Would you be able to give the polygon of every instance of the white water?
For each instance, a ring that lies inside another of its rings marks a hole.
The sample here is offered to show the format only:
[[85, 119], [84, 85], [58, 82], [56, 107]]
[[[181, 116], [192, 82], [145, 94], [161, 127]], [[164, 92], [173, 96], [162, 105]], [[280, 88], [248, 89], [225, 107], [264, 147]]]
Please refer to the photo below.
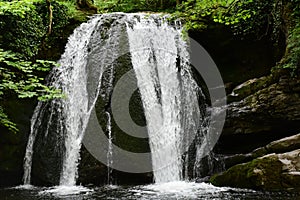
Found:
[[[181, 199], [221, 199], [228, 199], [228, 196], [225, 196], [224, 193], [229, 192], [233, 190], [232, 188], [224, 187], [216, 187], [210, 184], [204, 183], [200, 183], [180, 181], [174, 181], [176, 182], [171, 182], [155, 184], [143, 186], [137, 186], [130, 190], [134, 195], [134, 199]], [[250, 193], [253, 192], [249, 190], [235, 189], [237, 193], [238, 192]]]
[[93, 193], [93, 190], [82, 186], [54, 186], [56, 187], [49, 188], [45, 190], [39, 192], [38, 194], [42, 196], [49, 195], [51, 195], [59, 197], [73, 195], [81, 194], [82, 195], [87, 195]]
[[[65, 52], [60, 61], [62, 73], [60, 74], [63, 81], [61, 81], [62, 87], [67, 97], [65, 101], [63, 101], [63, 112], [65, 112], [66, 122], [65, 153], [65, 157], [63, 163], [63, 167], [60, 180], [60, 185], [66, 185], [71, 186], [76, 184], [78, 159], [79, 160], [81, 144], [85, 129], [87, 125], [89, 117], [89, 113], [92, 107], [88, 107], [88, 95], [86, 86], [87, 84], [87, 76], [86, 67], [87, 61], [86, 57], [88, 56], [87, 47], [92, 33], [99, 19], [95, 18], [86, 24], [82, 24], [80, 28], [70, 37]], [[65, 69], [72, 69], [71, 73]]]
[[176, 182], [171, 182], [158, 184], [148, 185], [143, 187], [143, 189], [147, 189], [162, 194], [178, 194], [181, 196], [186, 196], [192, 198], [198, 191], [198, 193], [202, 191], [203, 192], [208, 193], [208, 191], [212, 193], [217, 192], [225, 191], [231, 189], [229, 188], [224, 188], [216, 187], [210, 184], [204, 183], [187, 182], [183, 181], [174, 181]]
[[31, 183], [31, 171], [32, 161], [33, 151], [33, 147], [35, 140], [37, 132], [37, 131], [35, 128], [36, 124], [38, 126], [40, 125], [40, 121], [38, 118], [38, 116], [39, 112], [43, 112], [43, 110], [41, 110], [41, 103], [39, 103], [35, 109], [34, 113], [31, 120], [31, 132], [28, 139], [25, 155], [24, 160], [24, 170], [23, 181], [24, 185], [28, 185], [28, 187]]
[[112, 170], [111, 168], [113, 164], [113, 151], [112, 138], [111, 121], [111, 117], [109, 112], [106, 112], [107, 118], [108, 119], [107, 122], [108, 141], [108, 145], [107, 158], [107, 183], [108, 185], [112, 185]]
[[[60, 123], [57, 128], [64, 139], [65, 148], [60, 179], [60, 185], [71, 186], [76, 185], [77, 171], [77, 167], [80, 155], [81, 142], [83, 137], [85, 128], [87, 124], [89, 115], [93, 107], [96, 100], [89, 105], [89, 100], [86, 86], [87, 84], [87, 76], [86, 67], [88, 54], [87, 49], [91, 35], [96, 25], [99, 21], [99, 18], [95, 18], [86, 23], [83, 24], [75, 30], [68, 40], [65, 51], [59, 62], [59, 66], [53, 70], [51, 76], [54, 77], [50, 85], [61, 89], [66, 96], [65, 99], [52, 100], [51, 105], [51, 113], [57, 113], [58, 120]], [[32, 162], [33, 146], [36, 135], [40, 129], [40, 118], [43, 117], [43, 106], [45, 106], [45, 102], [39, 102], [39, 103], [32, 118], [31, 132], [27, 146], [24, 164], [24, 184], [31, 184], [31, 174]], [[50, 119], [45, 134], [43, 135], [47, 136], [51, 121]], [[60, 110], [54, 105], [59, 105]]]
[[[144, 110], [147, 123], [154, 175], [155, 182], [158, 183], [183, 180], [182, 170], [183, 166], [182, 154], [186, 147], [184, 146], [185, 138], [193, 131], [196, 133], [198, 126], [198, 122], [200, 115], [198, 104], [197, 94], [198, 88], [191, 76], [189, 70], [187, 63], [189, 59], [189, 55], [187, 49], [187, 44], [181, 39], [181, 27], [174, 28], [167, 23], [165, 18], [145, 18], [141, 14], [139, 18], [132, 14], [133, 25], [128, 25], [127, 30], [128, 34], [133, 67], [135, 71], [143, 103]], [[179, 57], [181, 60], [180, 65], [180, 71], [176, 64]]]

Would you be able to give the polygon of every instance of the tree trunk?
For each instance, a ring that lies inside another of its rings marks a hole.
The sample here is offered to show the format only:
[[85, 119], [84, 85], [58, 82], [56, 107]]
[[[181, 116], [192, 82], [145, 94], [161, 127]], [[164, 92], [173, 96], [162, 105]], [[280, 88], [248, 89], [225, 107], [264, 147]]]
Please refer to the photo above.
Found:
[[47, 35], [50, 35], [52, 31], [53, 14], [53, 12], [51, 4], [51, 0], [46, 0], [46, 2], [48, 9], [48, 13], [49, 19], [48, 28]]

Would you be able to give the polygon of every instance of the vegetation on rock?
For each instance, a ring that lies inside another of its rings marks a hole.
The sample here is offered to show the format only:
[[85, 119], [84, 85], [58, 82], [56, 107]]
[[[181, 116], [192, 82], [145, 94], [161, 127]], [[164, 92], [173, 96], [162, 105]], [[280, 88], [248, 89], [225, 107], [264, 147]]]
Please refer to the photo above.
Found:
[[282, 188], [281, 183], [277, 180], [280, 180], [280, 176], [282, 168], [282, 164], [276, 156], [270, 155], [271, 156], [259, 158], [247, 163], [236, 165], [230, 168], [229, 170], [222, 174], [213, 176], [211, 179], [212, 184], [219, 186], [227, 186], [243, 188], [260, 189], [265, 189], [267, 190], [271, 188], [279, 190]]
[[242, 188], [247, 188], [261, 190], [282, 190], [284, 189], [289, 190], [293, 189], [295, 190], [299, 190], [299, 166], [300, 160], [298, 155], [300, 151], [299, 149], [292, 151], [281, 154], [269, 154], [262, 157], [257, 158], [249, 162], [241, 164], [236, 165], [230, 168], [226, 171], [221, 174], [214, 175], [210, 180], [214, 185], [219, 186], [228, 186]]

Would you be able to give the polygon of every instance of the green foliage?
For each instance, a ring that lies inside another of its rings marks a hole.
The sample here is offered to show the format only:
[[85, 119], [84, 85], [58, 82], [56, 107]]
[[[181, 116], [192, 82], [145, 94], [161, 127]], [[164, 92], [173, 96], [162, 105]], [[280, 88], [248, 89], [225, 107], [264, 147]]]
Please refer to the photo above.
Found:
[[[4, 9], [1, 7], [2, 12], [0, 11], [1, 20], [0, 23], [0, 32], [2, 33], [0, 36], [0, 48], [13, 51], [21, 54], [24, 59], [28, 60], [36, 57], [41, 48], [49, 48], [55, 39], [61, 37], [59, 36], [63, 34], [64, 28], [69, 22], [70, 17], [68, 16], [69, 10], [66, 6], [62, 4], [55, 1], [51, 1], [52, 11], [53, 9], [53, 14], [52, 33], [50, 37], [47, 37], [47, 29], [49, 22], [48, 9], [45, 1], [38, 0], [30, 1], [26, 0], [22, 1], [15, 1], [19, 3], [7, 2], [1, 2], [4, 6], [10, 9]], [[17, 5], [22, 7], [19, 9], [13, 9], [8, 7], [14, 4], [13, 8], [17, 7]], [[42, 46], [46, 44], [50, 46]]]
[[284, 58], [279, 66], [281, 68], [286, 68], [291, 69], [294, 71], [300, 68], [300, 25], [298, 24], [294, 29], [290, 31], [288, 38], [287, 52]]
[[[53, 13], [53, 23], [52, 28], [54, 33], [56, 33], [58, 31], [62, 31], [61, 29], [66, 26], [70, 17], [68, 14], [70, 14], [68, 7], [63, 4], [59, 2], [53, 1], [51, 1], [51, 5]], [[36, 8], [35, 9], [38, 14], [38, 15], [43, 21], [43, 26], [48, 26], [49, 21], [48, 10], [46, 3], [44, 1], [41, 3], [36, 4]]]
[[6, 113], [2, 102], [7, 101], [10, 96], [15, 95], [19, 98], [36, 98], [43, 101], [55, 98], [59, 98], [63, 97], [61, 91], [54, 88], [49, 87], [44, 84], [44, 78], [46, 74], [52, 67], [56, 65], [54, 61], [41, 60], [37, 59], [40, 51], [47, 48], [49, 49], [57, 40], [63, 34], [64, 28], [69, 22], [68, 9], [65, 5], [52, 1], [51, 2], [53, 13], [52, 35], [47, 35], [47, 29], [49, 21], [48, 11], [46, 1], [42, 0], [22, 0], [18, 1], [14, 0], [12, 1], [0, 2], [0, 77], [0, 125], [6, 127], [13, 132], [17, 131], [16, 125], [11, 121]]
[[66, 13], [65, 13], [68, 17], [70, 19], [76, 19], [74, 20], [78, 21], [82, 22], [86, 20], [86, 13], [82, 12], [81, 11], [77, 9], [75, 0], [58, 0], [57, 3], [66, 8], [67, 8]]
[[300, 15], [300, 0], [288, 0], [290, 9], [292, 9], [292, 17], [294, 17], [298, 19], [299, 19]]
[[95, 0], [95, 5], [99, 8], [100, 12], [132, 12], [147, 11], [151, 11], [155, 12], [160, 11], [168, 11], [170, 12], [175, 10], [176, 8], [176, 0]]
[[0, 98], [4, 93], [5, 91], [10, 90], [17, 94], [19, 98], [38, 97], [39, 100], [46, 100], [50, 98], [54, 98], [61, 97], [61, 92], [58, 90], [50, 88], [41, 83], [45, 80], [43, 78], [39, 77], [38, 72], [48, 72], [56, 63], [52, 61], [38, 60], [34, 62], [29, 61], [25, 61], [21, 59], [15, 54], [11, 52], [0, 49], [0, 74], [1, 78], [0, 85]]
[[181, 18], [186, 21], [185, 30], [197, 30], [206, 29], [209, 24], [220, 24], [224, 26], [228, 26], [239, 39], [244, 39], [259, 40], [264, 37], [272, 41], [275, 45], [286, 35], [288, 35], [286, 53], [280, 64], [276, 67], [281, 68], [288, 68], [294, 70], [299, 69], [300, 61], [300, 0], [263, 0], [265, 1], [257, 0], [185, 0], [174, 15], [177, 18]]
[[[186, 27], [188, 30], [193, 29], [197, 30], [206, 28], [208, 23], [214, 22], [218, 24], [222, 24], [229, 27], [238, 35], [254, 35], [258, 38], [267, 35], [272, 29], [278, 31], [275, 27], [280, 27], [282, 23], [281, 14], [283, 13], [277, 13], [282, 9], [278, 8], [282, 5], [280, 1], [272, 0], [267, 0], [263, 1], [259, 0], [185, 0], [176, 13], [176, 17], [183, 18], [186, 22]], [[277, 37], [277, 31], [274, 37]]]
[[26, 16], [27, 12], [32, 11], [33, 8], [34, 10], [34, 3], [41, 1], [42, 0], [23, 0], [19, 1], [16, 0], [12, 1], [8, 1], [0, 2], [0, 15], [5, 15], [8, 13], [12, 14], [15, 16], [16, 16], [24, 18]]
[[0, 32], [2, 33], [0, 36], [0, 48], [7, 49], [20, 53], [25, 60], [31, 58], [37, 54], [42, 38], [46, 32], [46, 27], [44, 27], [41, 19], [35, 9], [34, 3], [27, 0], [24, 1], [1, 2], [0, 8], [0, 14], [1, 18], [0, 25]]
[[5, 127], [9, 130], [14, 133], [17, 133], [18, 131], [18, 129], [15, 123], [11, 122], [11, 121], [7, 115], [7, 113], [6, 115], [2, 107], [0, 105], [0, 125], [6, 126]]
[[[18, 55], [11, 52], [0, 49], [0, 100], [4, 100], [5, 95], [9, 93], [17, 94], [18, 98], [31, 98], [36, 97], [40, 100], [43, 101], [54, 98], [59, 98], [64, 97], [59, 89], [51, 88], [43, 84], [44, 79], [38, 76], [38, 72], [46, 72], [50, 70], [54, 64], [56, 63], [52, 61], [36, 60], [35, 62], [25, 61], [21, 59]], [[2, 107], [0, 107], [0, 124], [6, 126], [10, 130], [14, 132], [17, 131], [15, 124], [10, 121], [8, 117], [4, 112]]]
[[[64, 29], [69, 22], [70, 16], [68, 15], [69, 11], [68, 7], [65, 6], [65, 5], [55, 1], [51, 1], [52, 10], [53, 12], [52, 27], [52, 31], [50, 35], [46, 37], [46, 35], [44, 35], [44, 39], [44, 40], [42, 44], [40, 43], [44, 49], [50, 49], [53, 45], [57, 45], [57, 39], [60, 38], [63, 34], [65, 30]], [[45, 2], [42, 3], [36, 4], [36, 9], [35, 9], [38, 14], [38, 18], [42, 19], [42, 26], [45, 30], [44, 34], [46, 33], [49, 22], [48, 10], [47, 6]]]

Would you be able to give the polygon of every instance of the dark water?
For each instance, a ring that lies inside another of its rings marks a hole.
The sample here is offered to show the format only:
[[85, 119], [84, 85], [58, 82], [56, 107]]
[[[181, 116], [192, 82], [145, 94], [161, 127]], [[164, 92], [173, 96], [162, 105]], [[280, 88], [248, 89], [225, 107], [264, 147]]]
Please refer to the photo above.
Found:
[[132, 199], [151, 200], [153, 199], [166, 200], [196, 199], [203, 199], [210, 200], [229, 199], [250, 200], [254, 199], [267, 200], [271, 199], [280, 200], [300, 200], [300, 193], [278, 192], [261, 192], [257, 191], [228, 188], [221, 188], [202, 183], [196, 184], [197, 183], [176, 182], [158, 185], [136, 186], [132, 187], [118, 186], [90, 187], [89, 188], [80, 186], [74, 187], [64, 187], [44, 188], [38, 187], [24, 188], [20, 187], [12, 188], [4, 188], [0, 189], [0, 200], [41, 200], [48, 199], [52, 200], [61, 199], [72, 199], [76, 200], [95, 199]]

